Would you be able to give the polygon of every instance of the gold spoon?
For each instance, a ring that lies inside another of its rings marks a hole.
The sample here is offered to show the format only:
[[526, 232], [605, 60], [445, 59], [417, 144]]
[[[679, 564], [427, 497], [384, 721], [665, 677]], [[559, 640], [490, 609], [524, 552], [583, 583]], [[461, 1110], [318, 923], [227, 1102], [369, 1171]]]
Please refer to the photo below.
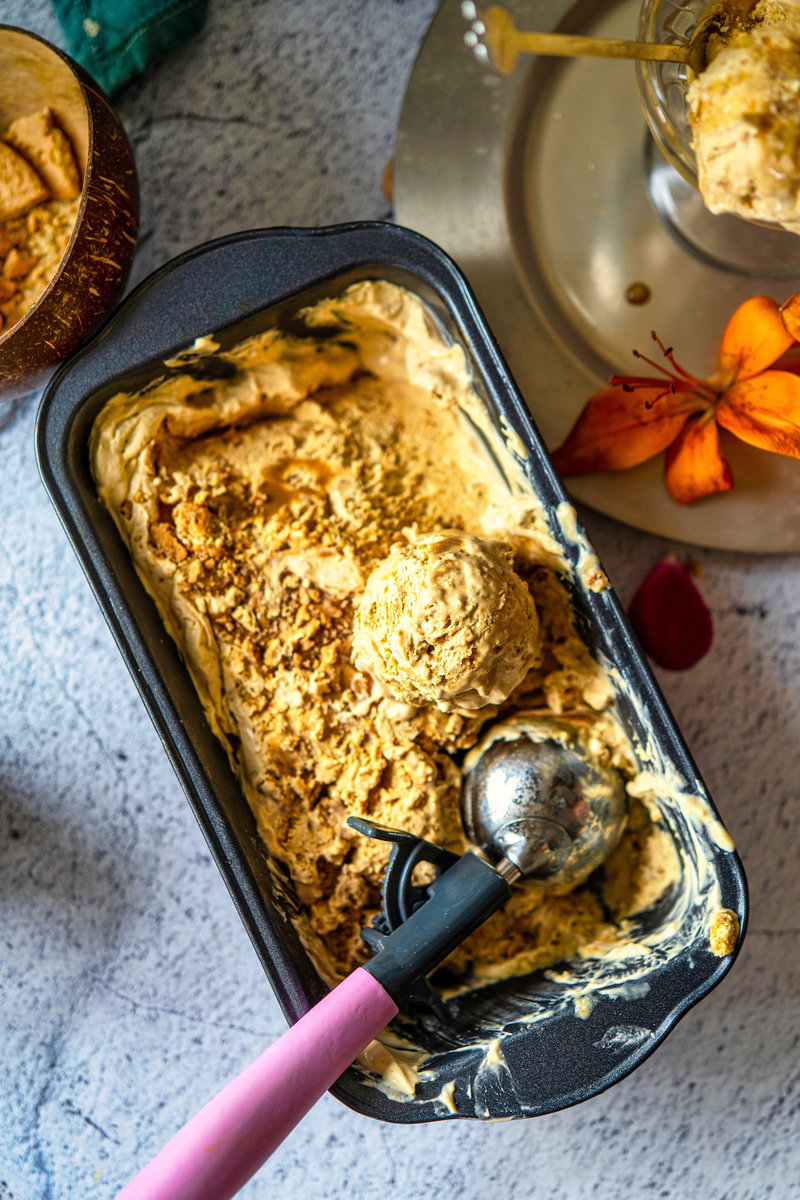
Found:
[[462, 16], [471, 23], [463, 40], [480, 61], [491, 63], [502, 75], [510, 75], [515, 68], [520, 54], [533, 54], [549, 56], [589, 56], [674, 62], [687, 65], [690, 71], [699, 74], [706, 66], [706, 46], [710, 33], [720, 26], [721, 20], [742, 20], [755, 0], [731, 0], [723, 7], [717, 4], [697, 26], [687, 44], [670, 44], [599, 38], [562, 33], [547, 33], [519, 30], [509, 12], [500, 6], [480, 10], [471, 0], [466, 0], [462, 5]]

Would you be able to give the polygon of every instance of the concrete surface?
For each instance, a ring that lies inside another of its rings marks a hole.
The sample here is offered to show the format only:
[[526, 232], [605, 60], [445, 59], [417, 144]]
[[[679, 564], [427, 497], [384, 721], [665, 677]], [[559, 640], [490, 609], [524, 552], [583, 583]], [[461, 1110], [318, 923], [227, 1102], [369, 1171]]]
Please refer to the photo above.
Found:
[[[280, 1033], [285, 1024], [186, 802], [37, 476], [33, 450], [35, 397], [0, 418], [0, 1200], [55, 1200], [112, 1196], [198, 1105]], [[786, 1200], [800, 1195], [799, 1096], [800, 876], [798, 850], [800, 561], [692, 551], [717, 627], [712, 653], [689, 673], [660, 675], [665, 692], [745, 861], [752, 894], [752, 925], [739, 961], [722, 986], [689, 1014], [643, 1067], [601, 1097], [549, 1118], [499, 1125], [459, 1122], [400, 1127], [371, 1122], [326, 1096], [242, 1195], [249, 1198], [436, 1197], [661, 1197], [673, 1200]], [[436, 7], [432, 0], [213, 4], [203, 33], [123, 93], [117, 102], [137, 153], [144, 218], [133, 283], [179, 251], [214, 236], [247, 227], [389, 217], [380, 186], [415, 50]], [[624, 602], [654, 560], [681, 549], [586, 512], [587, 527]], [[0, 18], [62, 42], [47, 0], [3, 0]]]

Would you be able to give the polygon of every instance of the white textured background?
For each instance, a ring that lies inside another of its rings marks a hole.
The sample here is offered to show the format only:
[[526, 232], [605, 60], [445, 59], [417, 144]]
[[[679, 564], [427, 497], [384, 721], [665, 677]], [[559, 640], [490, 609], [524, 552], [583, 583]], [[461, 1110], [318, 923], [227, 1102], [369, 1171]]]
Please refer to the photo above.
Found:
[[[284, 1022], [168, 763], [38, 479], [33, 453], [34, 399], [0, 415], [0, 920], [0, 1200], [67, 1200], [111, 1196], [193, 1110], [282, 1030]], [[661, 672], [662, 686], [746, 863], [751, 891], [752, 925], [739, 961], [719, 989], [693, 1010], [641, 1068], [606, 1094], [569, 1111], [533, 1121], [491, 1125], [462, 1121], [423, 1126], [390, 1126], [367, 1120], [327, 1096], [242, 1194], [252, 1198], [462, 1196], [584, 1200], [592, 1196], [743, 1200], [800, 1197], [799, 1095], [800, 973], [799, 750], [800, 562], [796, 559], [694, 553], [716, 621], [716, 645], [700, 666], [680, 676]], [[205, 239], [247, 227], [389, 217], [380, 186], [413, 56], [435, 6], [432, 0], [212, 2], [210, 22], [197, 38], [120, 96], [118, 105], [137, 154], [143, 201], [142, 235], [132, 283], [176, 253]], [[653, 561], [675, 547], [586, 512], [588, 529], [624, 602]], [[31, 28], [61, 45], [60, 32], [47, 0], [0, 0], [0, 20]]]

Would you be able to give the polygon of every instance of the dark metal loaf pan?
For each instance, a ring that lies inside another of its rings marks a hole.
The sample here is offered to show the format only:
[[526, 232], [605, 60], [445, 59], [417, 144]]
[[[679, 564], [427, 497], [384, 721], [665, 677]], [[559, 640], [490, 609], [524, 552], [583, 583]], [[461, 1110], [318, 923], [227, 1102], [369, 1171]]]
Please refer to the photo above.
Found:
[[[213, 334], [224, 348], [272, 324], [290, 321], [295, 310], [364, 278], [387, 278], [413, 291], [429, 306], [446, 335], [462, 346], [491, 419], [515, 429], [528, 451], [524, 466], [532, 487], [551, 514], [567, 499], [540, 438], [463, 276], [443, 251], [414, 233], [388, 224], [366, 223], [319, 229], [277, 229], [242, 233], [200, 246], [164, 266], [138, 288], [90, 343], [63, 366], [44, 394], [37, 427], [38, 458], [43, 479], [188, 797], [283, 1010], [293, 1022], [326, 991], [292, 925], [292, 890], [277, 883], [245, 798], [213, 734], [178, 653], [137, 576], [115, 526], [96, 496], [89, 469], [87, 445], [92, 423], [105, 401], [119, 390], [137, 388], [164, 373], [163, 359], [190, 345], [197, 336]], [[701, 904], [691, 913], [675, 889], [640, 921], [663, 948], [666, 929], [677, 929], [670, 954], [655, 950], [637, 973], [611, 963], [598, 980], [580, 963], [491, 986], [450, 1000], [448, 1024], [423, 1016], [402, 1031], [430, 1055], [413, 1099], [384, 1094], [357, 1065], [346, 1072], [332, 1089], [338, 1097], [363, 1114], [400, 1123], [468, 1116], [521, 1117], [553, 1111], [593, 1096], [631, 1071], [656, 1047], [676, 1021], [726, 974], [734, 957], [716, 958], [709, 952], [703, 904], [718, 903], [737, 912], [742, 935], [746, 919], [746, 885], [738, 856], [691, 820], [676, 798], [664, 806], [663, 817], [678, 845]], [[593, 593], [576, 579], [570, 587], [581, 631], [592, 651], [616, 668], [618, 712], [635, 745], [654, 747], [662, 768], [679, 778], [686, 794], [705, 793], [698, 773], [612, 591]], [[575, 541], [562, 537], [567, 560], [577, 563]]]

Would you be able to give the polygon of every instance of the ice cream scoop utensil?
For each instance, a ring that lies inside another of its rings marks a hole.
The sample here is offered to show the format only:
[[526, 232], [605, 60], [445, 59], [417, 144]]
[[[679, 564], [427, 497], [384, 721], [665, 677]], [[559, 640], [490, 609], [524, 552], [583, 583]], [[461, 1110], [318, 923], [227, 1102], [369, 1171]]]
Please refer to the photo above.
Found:
[[[120, 1194], [116, 1200], [230, 1200], [332, 1084], [399, 1011], [400, 1004], [431, 987], [424, 978], [511, 896], [510, 883], [522, 875], [539, 876], [549, 883], [584, 877], [611, 851], [624, 819], [624, 794], [610, 773], [590, 766], [576, 747], [553, 740], [544, 751], [527, 737], [518, 742], [500, 740], [489, 746], [467, 778], [465, 811], [490, 849], [504, 856], [497, 869], [471, 851], [459, 857], [414, 836], [359, 819], [350, 820], [362, 833], [394, 843], [384, 889], [384, 914], [364, 936], [375, 957], [346, 978], [191, 1119]], [[431, 864], [438, 875], [427, 889], [414, 882], [414, 869], [423, 861]], [[611, 822], [614, 832], [607, 836], [602, 825]]]
[[548, 738], [541, 740], [519, 735], [510, 740], [491, 740], [466, 775], [462, 795], [462, 816], [468, 836], [497, 862], [497, 870], [512, 882], [521, 876], [540, 884], [578, 884], [608, 857], [620, 837], [626, 816], [626, 801], [622, 779], [615, 770], [597, 765], [583, 753], [576, 741], [559, 729], [559, 740]]
[[[470, 852], [457, 859], [432, 885], [430, 898], [389, 935], [376, 934], [370, 945], [381, 944], [377, 954], [362, 968], [358, 968], [293, 1025], [278, 1040], [194, 1116], [118, 1196], [116, 1200], [231, 1200], [315, 1103], [399, 1011], [400, 1002], [483, 921], [510, 897], [510, 886], [494, 868]], [[432, 852], [443, 852], [426, 842]]]
[[[719, 11], [715, 9], [706, 19], [699, 23], [688, 43], [674, 44], [599, 38], [565, 33], [524, 31], [518, 29], [510, 13], [499, 5], [484, 10], [468, 0], [462, 4], [462, 14], [471, 24], [463, 40], [481, 62], [490, 64], [502, 74], [509, 75], [514, 71], [520, 54], [531, 54], [543, 56], [600, 57], [675, 62], [686, 64], [693, 72], [699, 73], [705, 65], [707, 38], [719, 21]], [[738, 0], [736, 7], [752, 6], [753, 0]]]

